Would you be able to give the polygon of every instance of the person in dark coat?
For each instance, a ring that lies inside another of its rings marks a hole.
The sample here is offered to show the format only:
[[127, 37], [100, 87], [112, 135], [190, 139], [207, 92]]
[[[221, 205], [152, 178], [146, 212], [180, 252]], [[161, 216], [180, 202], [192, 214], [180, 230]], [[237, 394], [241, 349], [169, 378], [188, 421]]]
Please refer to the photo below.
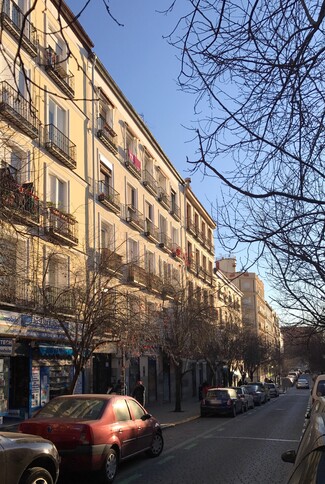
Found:
[[142, 381], [140, 380], [138, 380], [134, 389], [132, 393], [132, 397], [136, 399], [140, 404], [144, 406], [145, 404], [145, 388]]

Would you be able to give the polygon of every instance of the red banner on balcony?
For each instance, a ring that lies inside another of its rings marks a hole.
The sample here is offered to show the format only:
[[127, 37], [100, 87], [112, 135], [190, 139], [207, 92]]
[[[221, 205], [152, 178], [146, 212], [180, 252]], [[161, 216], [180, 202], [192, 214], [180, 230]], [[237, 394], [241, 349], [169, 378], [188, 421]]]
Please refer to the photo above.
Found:
[[141, 170], [141, 162], [129, 149], [128, 152], [129, 159], [134, 165], [138, 170]]

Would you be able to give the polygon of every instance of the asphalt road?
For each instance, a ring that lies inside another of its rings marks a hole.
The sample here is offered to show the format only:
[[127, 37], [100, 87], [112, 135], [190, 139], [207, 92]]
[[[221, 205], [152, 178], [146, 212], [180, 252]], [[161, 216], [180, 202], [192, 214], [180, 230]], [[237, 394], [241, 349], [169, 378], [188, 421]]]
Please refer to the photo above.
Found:
[[[291, 464], [282, 462], [281, 453], [289, 449], [296, 449], [303, 430], [304, 418], [310, 394], [310, 390], [299, 390], [293, 389], [287, 394], [281, 395], [262, 406], [234, 418], [226, 417], [207, 417], [164, 430], [165, 448], [161, 456], [154, 460], [143, 455], [122, 464], [115, 482], [117, 484], [156, 484], [161, 483], [180, 484], [285, 484], [292, 468]], [[98, 483], [98, 476], [87, 476], [84, 480], [80, 478], [72, 481], [87, 484]], [[72, 484], [71, 480], [66, 481], [63, 475], [59, 482], [63, 484]]]

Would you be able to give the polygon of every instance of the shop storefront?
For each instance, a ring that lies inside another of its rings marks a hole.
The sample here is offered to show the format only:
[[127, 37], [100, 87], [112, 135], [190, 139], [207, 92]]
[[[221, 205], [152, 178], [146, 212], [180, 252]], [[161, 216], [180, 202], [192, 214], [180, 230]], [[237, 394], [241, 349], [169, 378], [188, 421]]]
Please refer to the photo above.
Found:
[[[67, 345], [62, 330], [57, 322], [46, 318], [3, 311], [0, 315], [0, 415], [18, 415], [25, 417], [33, 413], [55, 396], [68, 393], [73, 376], [72, 349]], [[75, 393], [83, 393], [83, 380], [81, 375]]]

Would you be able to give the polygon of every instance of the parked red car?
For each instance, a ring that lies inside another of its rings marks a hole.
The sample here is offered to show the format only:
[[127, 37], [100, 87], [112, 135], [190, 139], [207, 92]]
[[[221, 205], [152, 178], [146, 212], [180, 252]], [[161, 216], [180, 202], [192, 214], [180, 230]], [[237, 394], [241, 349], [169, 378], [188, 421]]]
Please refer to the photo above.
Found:
[[115, 477], [119, 463], [128, 458], [144, 451], [151, 457], [159, 456], [163, 449], [164, 442], [160, 425], [136, 400], [131, 397], [120, 395], [86, 394], [82, 395], [68, 395], [57, 397], [52, 400], [30, 419], [20, 423], [19, 431], [30, 434], [40, 435], [55, 443], [61, 457], [61, 466], [71, 471], [99, 471], [106, 483], [112, 483]]

